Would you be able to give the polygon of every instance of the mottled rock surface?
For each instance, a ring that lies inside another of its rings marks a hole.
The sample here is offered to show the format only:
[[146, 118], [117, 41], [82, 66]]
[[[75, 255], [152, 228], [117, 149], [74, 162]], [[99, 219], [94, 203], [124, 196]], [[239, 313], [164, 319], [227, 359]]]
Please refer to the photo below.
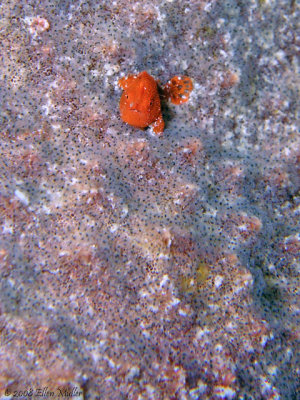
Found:
[[[0, 23], [1, 75], [0, 274], [0, 399], [41, 398], [42, 389], [45, 398], [75, 398], [110, 400], [158, 400], [277, 399], [296, 400], [300, 373], [297, 352], [299, 341], [299, 179], [300, 143], [297, 122], [299, 92], [297, 19], [300, 15], [294, 0], [210, 1], [206, 0], [98, 1], [10, 1], [2, 2]], [[163, 103], [163, 113], [167, 129], [159, 139], [149, 130], [138, 130], [121, 122], [118, 107], [121, 91], [117, 85], [119, 77], [146, 70], [163, 84], [174, 75], [182, 74], [193, 78], [194, 90], [189, 102], [179, 107]]]

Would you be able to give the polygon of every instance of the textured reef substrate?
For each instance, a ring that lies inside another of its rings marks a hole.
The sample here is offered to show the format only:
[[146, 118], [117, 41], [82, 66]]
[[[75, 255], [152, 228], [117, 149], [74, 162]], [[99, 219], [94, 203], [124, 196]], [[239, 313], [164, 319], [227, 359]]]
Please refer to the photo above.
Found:
[[[297, 55], [299, 47], [295, 26], [299, 12], [295, 1], [171, 1], [12, 1], [1, 4], [1, 75], [0, 274], [0, 395], [4, 398], [60, 398], [61, 393], [73, 398], [111, 400], [136, 400], [277, 399], [296, 400], [299, 369], [297, 350], [299, 343], [299, 171], [300, 151], [297, 121], [299, 86]], [[179, 107], [163, 102], [162, 109], [166, 127], [163, 136], [158, 138], [149, 129], [139, 130], [127, 125], [120, 119], [118, 105], [121, 92], [117, 85], [119, 77], [146, 70], [164, 85], [173, 75], [183, 74], [192, 77], [194, 88], [189, 102]]]

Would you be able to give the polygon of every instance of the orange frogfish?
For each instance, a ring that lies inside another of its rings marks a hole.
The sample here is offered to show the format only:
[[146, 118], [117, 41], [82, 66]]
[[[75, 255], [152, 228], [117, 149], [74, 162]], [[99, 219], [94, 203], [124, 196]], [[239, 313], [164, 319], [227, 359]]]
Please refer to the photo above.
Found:
[[[157, 83], [154, 78], [144, 71], [137, 75], [130, 75], [119, 80], [118, 84], [124, 91], [120, 100], [120, 111], [122, 120], [127, 123], [135, 127], [142, 129], [150, 125], [153, 127], [153, 131], [158, 135], [161, 135], [164, 129], [164, 122], [161, 110], [161, 101]], [[192, 80], [185, 76], [175, 76], [166, 84], [163, 90], [163, 96], [168, 99], [171, 99], [171, 102], [177, 105], [184, 103], [189, 100], [189, 95], [193, 88]]]

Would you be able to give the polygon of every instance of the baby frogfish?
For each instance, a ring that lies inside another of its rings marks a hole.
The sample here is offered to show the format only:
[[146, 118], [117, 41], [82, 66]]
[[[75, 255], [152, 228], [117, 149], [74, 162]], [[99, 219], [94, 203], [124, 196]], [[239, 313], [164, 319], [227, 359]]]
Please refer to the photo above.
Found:
[[186, 76], [175, 76], [168, 81], [164, 88], [164, 93], [167, 98], [170, 99], [173, 104], [179, 105], [184, 103], [188, 101], [189, 97], [190, 94], [193, 88], [193, 86], [192, 82], [190, 78]]
[[[161, 135], [164, 129], [164, 123], [161, 110], [161, 103], [157, 83], [154, 78], [144, 71], [137, 75], [130, 75], [119, 80], [118, 84], [124, 91], [120, 100], [120, 111], [122, 120], [131, 125], [142, 129], [152, 124], [153, 131], [158, 135]], [[187, 101], [191, 92], [193, 87], [191, 79], [187, 77], [182, 77], [176, 76], [167, 83], [164, 89], [164, 96], [175, 104], [181, 104]]]

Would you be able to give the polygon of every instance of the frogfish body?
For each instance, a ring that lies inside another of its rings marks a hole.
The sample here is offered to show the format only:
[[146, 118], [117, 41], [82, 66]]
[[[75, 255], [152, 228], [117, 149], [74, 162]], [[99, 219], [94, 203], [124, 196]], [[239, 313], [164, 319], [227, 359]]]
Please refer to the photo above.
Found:
[[[119, 80], [118, 84], [124, 91], [120, 100], [120, 111], [122, 120], [127, 123], [135, 127], [142, 129], [150, 125], [153, 127], [153, 131], [158, 135], [161, 135], [164, 129], [164, 122], [161, 110], [161, 100], [159, 95], [157, 83], [154, 78], [144, 71], [137, 75], [130, 75]], [[191, 79], [187, 77], [173, 77], [166, 85], [164, 89], [164, 97], [171, 100], [174, 104], [181, 104], [187, 101], [191, 92], [193, 87]]]

